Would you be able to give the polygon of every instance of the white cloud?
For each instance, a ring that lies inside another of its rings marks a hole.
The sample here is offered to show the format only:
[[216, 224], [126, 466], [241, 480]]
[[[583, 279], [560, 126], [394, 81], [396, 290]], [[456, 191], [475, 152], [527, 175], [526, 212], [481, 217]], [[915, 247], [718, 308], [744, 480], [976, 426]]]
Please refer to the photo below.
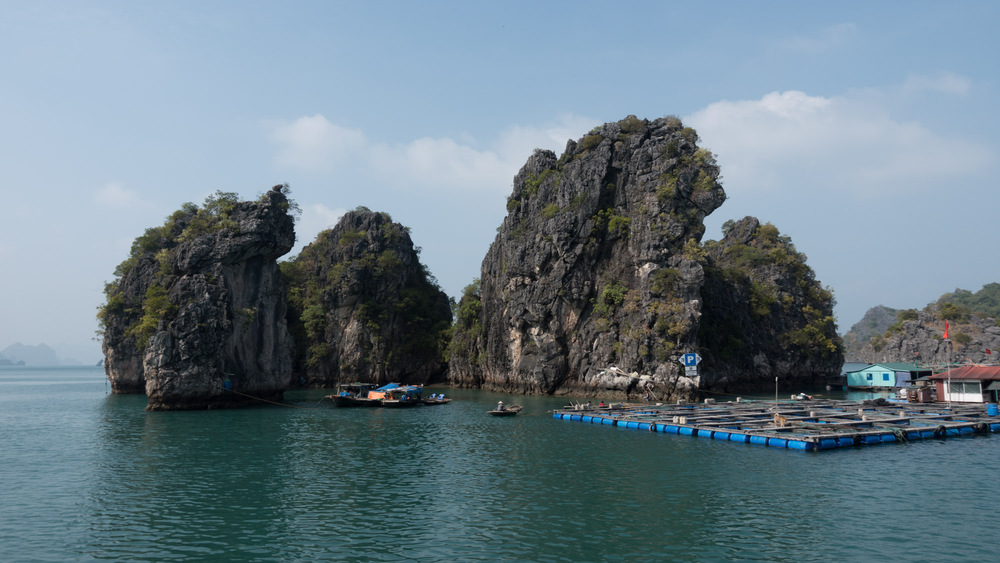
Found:
[[949, 72], [942, 72], [935, 76], [915, 75], [910, 75], [902, 86], [902, 90], [907, 93], [926, 91], [939, 92], [937, 93], [963, 95], [969, 92], [971, 88], [971, 81], [966, 77]]
[[339, 126], [330, 122], [321, 114], [311, 116], [302, 117], [292, 122], [284, 121], [272, 124], [271, 139], [282, 147], [276, 156], [276, 163], [280, 165], [309, 170], [328, 170], [342, 162], [354, 152], [366, 147], [365, 135], [359, 130]]
[[994, 164], [996, 156], [991, 149], [965, 140], [944, 138], [915, 122], [900, 122], [890, 117], [888, 108], [845, 97], [830, 98], [811, 96], [799, 91], [771, 92], [758, 100], [716, 102], [684, 119], [699, 131], [704, 144], [719, 155], [727, 188], [745, 194], [777, 192], [799, 192], [805, 188], [829, 190], [842, 195], [868, 198], [939, 189], [959, 176], [980, 172]]
[[312, 233], [310, 240], [314, 238], [320, 232], [332, 228], [347, 211], [340, 208], [332, 210], [322, 204], [312, 204], [304, 207], [298, 226], [304, 232]]
[[497, 144], [497, 150], [505, 160], [523, 163], [535, 148], [540, 148], [552, 150], [557, 154], [561, 154], [565, 147], [567, 140], [579, 138], [596, 125], [600, 125], [599, 121], [589, 118], [564, 113], [556, 122], [541, 127], [516, 125], [509, 127], [503, 131]]
[[100, 205], [109, 207], [124, 208], [134, 207], [143, 203], [135, 191], [127, 189], [120, 183], [116, 182], [111, 182], [102, 187], [95, 192], [93, 197], [94, 201]]
[[302, 206], [302, 213], [296, 224], [296, 243], [290, 255], [298, 254], [305, 245], [312, 243], [320, 232], [332, 228], [345, 213], [346, 209], [330, 209], [321, 203]]
[[509, 184], [509, 180], [513, 175], [511, 163], [503, 161], [494, 151], [480, 151], [468, 146], [460, 144], [449, 138], [434, 139], [422, 138], [403, 145], [389, 145], [381, 144], [373, 146], [369, 153], [371, 168], [380, 180], [405, 188], [440, 189], [467, 191], [493, 190]]
[[448, 192], [488, 192], [505, 194], [509, 191], [512, 178], [535, 148], [545, 148], [560, 153], [568, 139], [578, 137], [594, 124], [593, 120], [571, 115], [562, 115], [556, 123], [542, 127], [512, 126], [503, 131], [492, 147], [484, 149], [476, 148], [474, 139], [464, 134], [457, 139], [424, 137], [398, 144], [368, 142], [362, 131], [348, 129], [329, 122], [320, 114], [274, 125], [270, 138], [280, 146], [274, 161], [278, 165], [306, 171], [330, 173], [335, 171], [331, 163], [340, 162], [341, 171], [350, 167], [356, 176], [372, 178], [377, 185], [398, 190], [414, 190]]

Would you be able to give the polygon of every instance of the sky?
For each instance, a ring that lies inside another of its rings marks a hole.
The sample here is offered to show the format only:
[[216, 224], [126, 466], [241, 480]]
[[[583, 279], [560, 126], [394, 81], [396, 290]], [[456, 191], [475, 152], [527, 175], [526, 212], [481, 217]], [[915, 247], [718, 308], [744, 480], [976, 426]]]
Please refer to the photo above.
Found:
[[1000, 2], [684, 2], [246, 1], [0, 1], [0, 351], [13, 343], [48, 344], [62, 357], [90, 363], [101, 358], [95, 313], [134, 239], [188, 202], [199, 204], [219, 189], [253, 199], [275, 184], [288, 183], [301, 211], [293, 255], [347, 211], [363, 205], [409, 227], [422, 259], [447, 294], [456, 297], [473, 280], [504, 216], [514, 176], [536, 147], [562, 153], [568, 139], [579, 139], [596, 126], [632, 115], [650, 120], [674, 114], [699, 132], [701, 145], [715, 152], [729, 200], [706, 220], [706, 239], [719, 239], [723, 221], [751, 215], [772, 223], [806, 255], [820, 282], [834, 291], [840, 332], [848, 330], [871, 307], [920, 308], [957, 287], [974, 291], [1000, 278], [996, 251], [1000, 161], [1000, 40], [994, 28], [1000, 17]]

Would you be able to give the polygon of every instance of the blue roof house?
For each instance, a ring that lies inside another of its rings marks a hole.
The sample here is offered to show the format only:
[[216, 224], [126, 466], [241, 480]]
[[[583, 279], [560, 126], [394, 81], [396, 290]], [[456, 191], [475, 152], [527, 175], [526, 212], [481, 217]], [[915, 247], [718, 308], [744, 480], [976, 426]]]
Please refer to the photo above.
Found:
[[878, 364], [872, 364], [862, 369], [846, 373], [848, 387], [863, 388], [890, 388], [907, 387], [911, 385], [913, 380], [919, 377], [932, 375], [932, 371], [928, 368], [920, 368], [913, 364], [893, 362], [887, 362]]

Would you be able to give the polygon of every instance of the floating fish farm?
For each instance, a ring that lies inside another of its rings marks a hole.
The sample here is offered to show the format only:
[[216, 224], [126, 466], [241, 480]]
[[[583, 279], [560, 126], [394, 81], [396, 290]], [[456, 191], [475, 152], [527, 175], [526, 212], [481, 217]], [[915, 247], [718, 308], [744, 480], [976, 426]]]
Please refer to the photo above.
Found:
[[553, 418], [593, 424], [788, 449], [813, 451], [939, 438], [946, 438], [1000, 432], [1000, 419], [996, 405], [919, 404], [872, 401], [861, 403], [853, 401], [813, 400], [786, 402], [734, 402], [713, 404], [641, 405], [614, 405], [610, 407], [592, 407], [576, 405], [553, 411]]

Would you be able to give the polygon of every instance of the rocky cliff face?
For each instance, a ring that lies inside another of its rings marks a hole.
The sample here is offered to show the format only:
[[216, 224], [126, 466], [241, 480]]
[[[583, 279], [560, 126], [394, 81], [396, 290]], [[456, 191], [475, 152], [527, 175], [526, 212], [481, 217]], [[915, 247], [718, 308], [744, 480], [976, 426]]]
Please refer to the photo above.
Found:
[[880, 305], [868, 310], [860, 321], [854, 324], [848, 332], [843, 337], [845, 352], [845, 360], [852, 362], [860, 362], [862, 348], [874, 337], [882, 334], [897, 321], [898, 310]]
[[868, 363], [889, 362], [917, 362], [923, 365], [940, 366], [955, 363], [995, 363], [1000, 356], [1000, 321], [995, 317], [967, 314], [948, 320], [949, 339], [944, 341], [945, 320], [934, 307], [927, 310], [916, 311], [912, 309], [901, 311], [898, 320], [883, 333], [874, 336], [862, 346], [858, 354], [860, 360]]
[[703, 219], [726, 200], [712, 153], [697, 146], [697, 134], [674, 117], [647, 121], [630, 116], [621, 122], [605, 124], [578, 141], [570, 141], [560, 159], [549, 151], [537, 150], [517, 175], [507, 207], [509, 212], [483, 263], [480, 283], [463, 296], [451, 352], [450, 378], [453, 384], [524, 393], [600, 393], [605, 396], [650, 392], [662, 399], [688, 395], [700, 381], [682, 376], [678, 355], [696, 347], [704, 276], [698, 242], [704, 231]]
[[[460, 302], [450, 352], [450, 378], [453, 384], [524, 393], [579, 394], [632, 398], [643, 396], [662, 401], [693, 398], [704, 391], [729, 392], [772, 389], [775, 376], [808, 386], [838, 374], [844, 357], [832, 316], [832, 295], [822, 288], [789, 239], [751, 217], [727, 224], [726, 238], [700, 245], [704, 218], [724, 202], [726, 195], [717, 181], [720, 172], [710, 151], [696, 146], [697, 134], [674, 117], [645, 122], [630, 116], [621, 122], [605, 124], [578, 141], [570, 141], [561, 158], [548, 151], [537, 151], [516, 176], [506, 218], [482, 264], [481, 278], [467, 288]], [[678, 360], [689, 351], [704, 357], [697, 374], [687, 374]]]
[[445, 366], [443, 352], [446, 334], [451, 322], [450, 301], [421, 264], [407, 229], [384, 214], [360, 208], [344, 215], [334, 228], [324, 232], [293, 261], [282, 263], [282, 269], [290, 283], [291, 323], [298, 345], [296, 372], [311, 386], [332, 386], [338, 382], [357, 381], [379, 383], [429, 383], [444, 380]]
[[115, 393], [147, 393], [149, 410], [178, 409], [236, 405], [257, 399], [279, 399], [291, 378], [293, 344], [286, 325], [286, 289], [275, 259], [289, 251], [294, 243], [294, 225], [284, 187], [278, 185], [254, 202], [240, 202], [234, 194], [220, 193], [208, 199], [202, 208], [189, 204], [171, 216], [163, 226], [150, 229], [135, 241], [131, 255], [116, 271], [118, 278], [106, 288], [107, 300], [99, 315], [104, 329], [105, 370]]
[[770, 224], [762, 225], [751, 216], [734, 223], [727, 223], [722, 241], [706, 243], [705, 284], [702, 291], [704, 305], [699, 334], [703, 389], [723, 393], [731, 393], [760, 390], [773, 386], [775, 376], [786, 386], [808, 388], [823, 384], [838, 374], [843, 364], [843, 354], [834, 319], [832, 294], [821, 286], [791, 241]]

